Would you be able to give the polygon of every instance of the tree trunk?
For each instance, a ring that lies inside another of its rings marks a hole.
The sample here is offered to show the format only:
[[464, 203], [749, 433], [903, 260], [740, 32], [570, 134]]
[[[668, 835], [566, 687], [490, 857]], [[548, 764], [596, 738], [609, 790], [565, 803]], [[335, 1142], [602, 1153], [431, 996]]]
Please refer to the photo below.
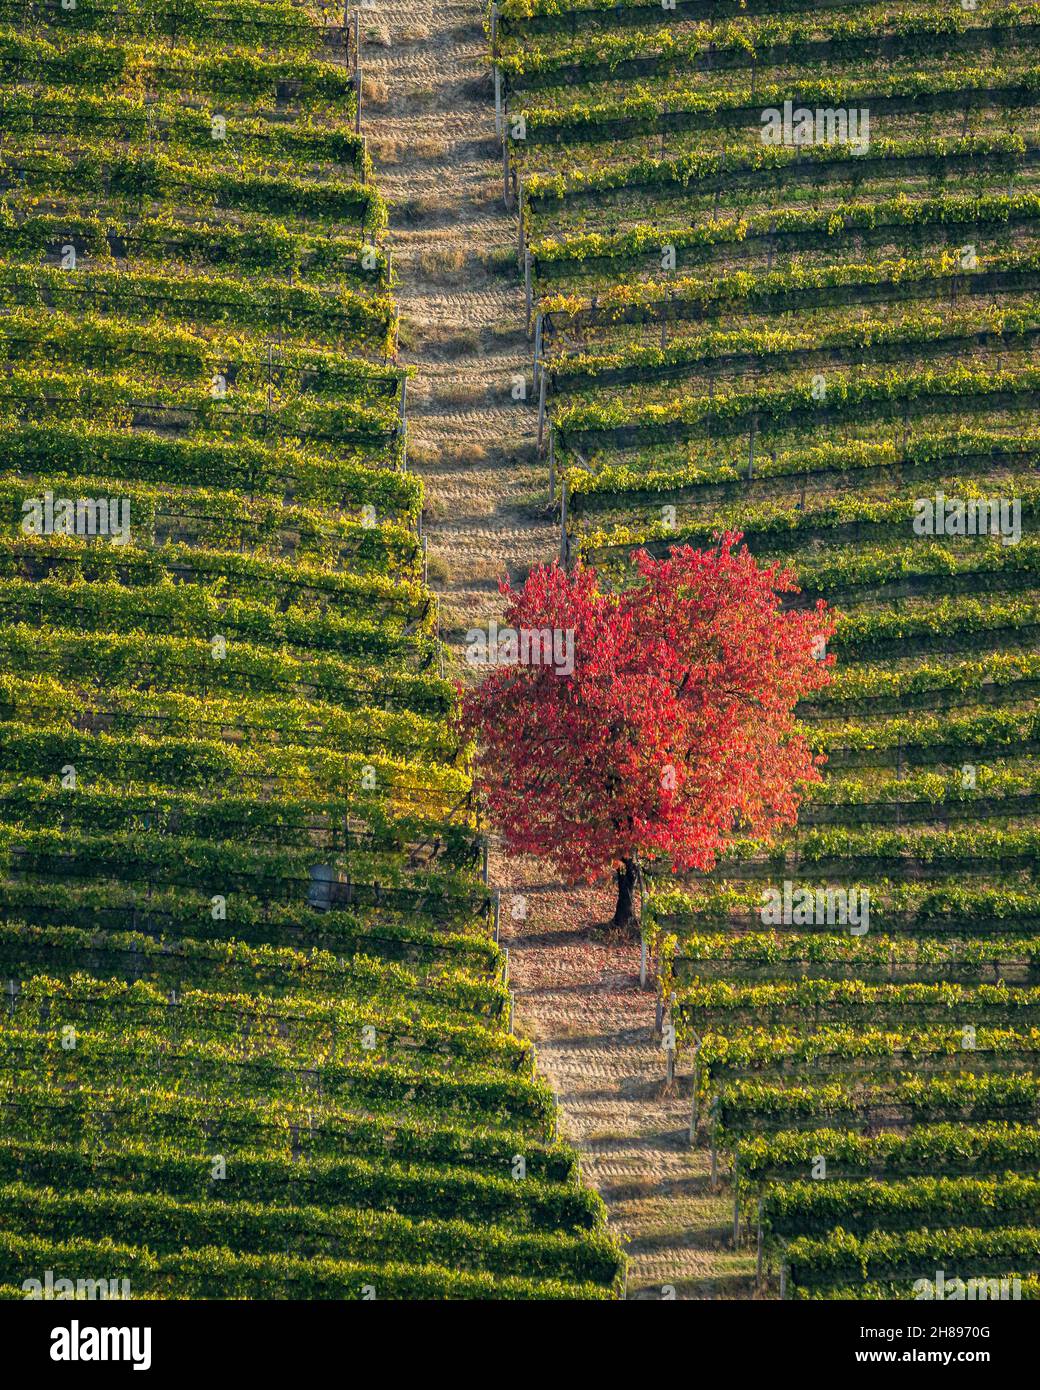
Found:
[[639, 917], [635, 905], [635, 892], [639, 879], [639, 870], [636, 861], [627, 859], [623, 861], [623, 867], [616, 871], [618, 893], [616, 907], [612, 925], [623, 929], [638, 931], [640, 924]]

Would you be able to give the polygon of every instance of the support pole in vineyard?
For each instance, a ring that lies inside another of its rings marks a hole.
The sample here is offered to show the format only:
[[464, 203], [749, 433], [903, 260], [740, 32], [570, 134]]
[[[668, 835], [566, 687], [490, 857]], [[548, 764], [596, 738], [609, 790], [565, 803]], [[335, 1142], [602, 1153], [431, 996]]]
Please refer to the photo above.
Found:
[[560, 563], [565, 569], [568, 564], [567, 509], [568, 498], [566, 476], [561, 479], [560, 541]]
[[532, 266], [530, 249], [525, 249], [524, 256], [525, 296], [526, 308], [526, 331], [530, 338], [532, 323], [533, 296], [532, 283]]
[[538, 424], [537, 435], [537, 447], [540, 454], [543, 449], [544, 428], [546, 413], [546, 371], [544, 363], [540, 363], [539, 371]]
[[692, 1074], [692, 1088], [689, 1135], [689, 1142], [691, 1147], [695, 1146], [699, 1121], [699, 1108], [698, 1101], [700, 1077], [700, 1072], [697, 1049], [694, 1052]]
[[517, 234], [517, 249], [518, 267], [522, 267], [525, 248], [525, 231], [523, 213], [523, 179], [522, 174], [516, 182], [517, 196], [518, 227]]
[[508, 136], [503, 131], [502, 140], [503, 195], [504, 205], [508, 211], [511, 206], [510, 172], [509, 165]]
[[[361, 125], [362, 91], [362, 77], [360, 63], [360, 9], [354, 12], [353, 33], [354, 80], [356, 96], [355, 132], [360, 135]], [[345, 12], [346, 21], [349, 12]]]
[[540, 312], [536, 315], [535, 324], [533, 358], [533, 380], [537, 381], [538, 366], [542, 350], [543, 326], [543, 314]]
[[551, 503], [555, 495], [555, 487], [556, 483], [555, 474], [555, 433], [552, 425], [550, 421], [549, 432], [549, 446], [548, 450], [549, 462], [549, 499]]
[[501, 890], [496, 888], [494, 902], [494, 941], [498, 945], [500, 934], [501, 908]]
[[749, 437], [748, 470], [747, 475], [748, 481], [752, 481], [754, 474], [755, 442], [757, 422], [757, 415], [753, 415], [751, 421], [749, 428]]
[[496, 135], [502, 136], [503, 130], [502, 89], [501, 70], [496, 62], [494, 69]]
[[764, 1244], [762, 1220], [762, 1198], [759, 1197], [757, 1205], [756, 1265], [756, 1288], [760, 1288], [762, 1282], [764, 1258]]

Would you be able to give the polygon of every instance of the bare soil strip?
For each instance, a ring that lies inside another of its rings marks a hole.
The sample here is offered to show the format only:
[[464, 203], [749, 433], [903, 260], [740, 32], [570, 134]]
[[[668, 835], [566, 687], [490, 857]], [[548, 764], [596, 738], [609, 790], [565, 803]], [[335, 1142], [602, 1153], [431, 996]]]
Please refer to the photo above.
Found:
[[384, 0], [362, 9], [363, 123], [383, 193], [391, 204], [390, 231], [401, 316], [401, 357], [419, 370], [408, 390], [409, 467], [425, 479], [431, 581], [441, 594], [442, 631], [450, 638], [500, 615], [499, 577], [522, 578], [530, 567], [555, 553], [559, 538], [548, 505], [546, 466], [535, 458], [534, 413], [529, 402], [512, 398], [517, 378], [526, 375], [529, 392], [532, 363], [515, 260], [516, 219], [503, 205], [500, 158], [481, 10], [476, 0], [434, 5], [428, 0]]
[[[535, 455], [535, 411], [510, 395], [517, 376], [526, 374], [530, 390], [531, 356], [514, 256], [516, 221], [503, 205], [500, 161], [480, 5], [474, 0], [435, 5], [426, 0], [384, 0], [362, 9], [363, 120], [381, 189], [391, 205], [390, 232], [402, 319], [401, 357], [418, 368], [409, 390], [409, 467], [425, 479], [431, 582], [441, 593], [442, 631], [459, 642], [467, 629], [501, 616], [499, 577], [522, 578], [530, 567], [555, 555], [559, 536], [548, 508], [546, 467]], [[581, 1151], [584, 1172], [607, 1201], [611, 1224], [626, 1240], [630, 1261], [628, 1297], [654, 1299], [747, 1295], [750, 1256], [729, 1250], [729, 1200], [709, 1191], [707, 1156], [687, 1146], [688, 1099], [663, 1093], [664, 1056], [653, 1036], [655, 995], [638, 987], [639, 947], [594, 925], [610, 916], [610, 896], [598, 890], [570, 891], [549, 880], [544, 866], [495, 854], [492, 881], [503, 890], [503, 944], [508, 945], [518, 1024], [537, 1044], [540, 1067], [560, 1097], [564, 1130]]]
[[752, 1293], [753, 1262], [749, 1251], [731, 1249], [732, 1210], [728, 1196], [710, 1191], [707, 1152], [688, 1147], [689, 1080], [667, 1092], [664, 1084], [665, 1056], [654, 1036], [655, 993], [639, 988], [639, 944], [605, 926], [613, 910], [612, 894], [601, 889], [571, 890], [547, 878], [545, 865], [497, 854], [492, 858], [493, 880], [502, 887], [502, 940], [509, 950], [510, 974], [520, 1029], [536, 1042], [540, 1070], [558, 1094], [566, 1133], [579, 1149], [584, 1172], [606, 1200], [611, 1227], [625, 1240], [629, 1258], [628, 1297], [640, 1299], [743, 1298]]

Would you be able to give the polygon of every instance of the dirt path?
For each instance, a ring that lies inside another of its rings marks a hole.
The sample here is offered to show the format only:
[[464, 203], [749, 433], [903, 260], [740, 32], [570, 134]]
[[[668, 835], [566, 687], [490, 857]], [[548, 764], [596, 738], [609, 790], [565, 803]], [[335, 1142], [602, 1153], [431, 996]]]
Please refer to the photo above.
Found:
[[[500, 160], [479, 1], [381, 0], [362, 9], [364, 123], [381, 190], [391, 204], [390, 229], [402, 319], [402, 358], [418, 367], [417, 381], [409, 389], [409, 467], [425, 479], [432, 582], [442, 593], [442, 629], [449, 638], [501, 614], [498, 576], [518, 577], [555, 553], [559, 539], [548, 509], [546, 467], [534, 457], [535, 410], [511, 398], [513, 381], [532, 366], [514, 252], [517, 221], [502, 204]], [[584, 1171], [607, 1201], [612, 1225], [629, 1242], [629, 1298], [710, 1297], [746, 1291], [749, 1257], [728, 1251], [729, 1201], [707, 1191], [707, 1158], [687, 1147], [688, 1100], [661, 1095], [665, 1057], [653, 1039], [654, 994], [638, 987], [638, 946], [593, 928], [611, 909], [603, 893], [567, 891], [547, 881], [545, 868], [496, 855], [494, 882], [503, 889], [503, 939], [509, 948], [519, 1027], [536, 1041], [541, 1069], [560, 1096], [565, 1130], [581, 1151]], [[526, 919], [511, 915], [523, 899]]]
[[535, 414], [529, 402], [516, 402], [511, 394], [516, 378], [526, 372], [528, 392], [532, 366], [515, 258], [516, 219], [503, 207], [500, 156], [479, 0], [382, 0], [362, 8], [361, 59], [364, 81], [364, 123], [381, 190], [390, 203], [390, 238], [398, 281], [402, 360], [417, 365], [418, 379], [409, 386], [409, 468], [425, 478], [431, 583], [441, 594], [442, 629], [447, 637], [500, 615], [497, 579], [506, 572], [515, 578], [554, 553], [559, 540], [548, 510], [547, 469], [534, 452]]
[[502, 889], [502, 939], [510, 951], [510, 974], [520, 1031], [536, 1041], [539, 1067], [559, 1096], [566, 1133], [579, 1149], [584, 1172], [606, 1200], [611, 1225], [625, 1240], [630, 1259], [627, 1297], [649, 1299], [749, 1296], [753, 1261], [749, 1252], [730, 1249], [731, 1206], [728, 1196], [709, 1192], [707, 1152], [688, 1147], [688, 1081], [670, 1095], [664, 1089], [664, 1054], [654, 1038], [655, 994], [639, 987], [639, 944], [611, 933], [603, 924], [614, 908], [610, 894], [601, 890], [569, 890], [547, 879], [544, 866], [495, 854], [492, 860], [493, 881]]

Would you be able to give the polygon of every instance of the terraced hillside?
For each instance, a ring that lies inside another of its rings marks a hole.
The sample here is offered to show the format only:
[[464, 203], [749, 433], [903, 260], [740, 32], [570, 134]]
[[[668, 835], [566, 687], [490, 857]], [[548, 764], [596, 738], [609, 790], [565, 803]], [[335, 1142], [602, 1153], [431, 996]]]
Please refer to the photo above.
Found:
[[0, 420], [6, 524], [0, 540], [0, 981], [0, 1287], [13, 1298], [31, 1278], [129, 1279], [131, 1296], [220, 1298], [610, 1297], [621, 1259], [569, 1148], [556, 1141], [554, 1104], [511, 1020], [464, 755], [449, 727], [453, 700], [424, 573], [420, 483], [406, 471], [384, 211], [358, 127], [352, 30], [285, 0], [78, 0], [77, 4], [6, 0], [0, 5], [3, 141], [0, 151]]
[[734, 1238], [759, 1244], [762, 1290], [802, 1297], [907, 1296], [918, 1279], [1022, 1277], [1022, 1296], [1035, 1295], [1040, 1267], [1038, 1079], [1040, 923], [1038, 798], [1040, 547], [1037, 536], [1040, 237], [1040, 8], [1032, 4], [862, 3], [840, 7], [699, 0], [562, 9], [550, 0], [503, 0], [491, 24], [505, 107], [505, 151], [524, 229], [518, 263], [530, 286], [532, 330], [546, 416], [542, 441], [561, 514], [564, 555], [593, 562], [623, 583], [631, 545], [704, 544], [725, 528], [742, 529], [754, 554], [795, 568], [807, 603], [823, 596], [839, 610], [834, 684], [800, 712], [829, 768], [792, 834], [776, 848], [747, 842], [708, 879], [655, 886], [649, 922], [695, 1136], [736, 1200]]

